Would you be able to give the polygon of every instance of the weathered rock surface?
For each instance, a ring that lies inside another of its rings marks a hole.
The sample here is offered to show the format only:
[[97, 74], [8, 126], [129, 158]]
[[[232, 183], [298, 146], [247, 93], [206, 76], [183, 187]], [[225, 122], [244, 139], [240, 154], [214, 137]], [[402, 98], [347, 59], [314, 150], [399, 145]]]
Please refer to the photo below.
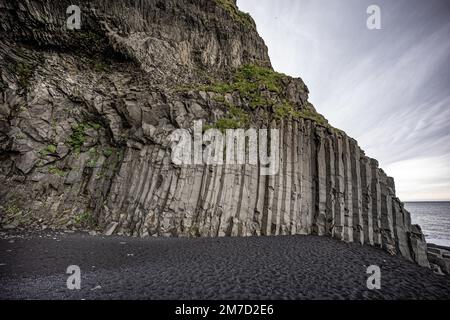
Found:
[[450, 252], [449, 248], [442, 247], [431, 244], [428, 249], [428, 259], [431, 265], [432, 265], [432, 269], [437, 273], [450, 274]]
[[[282, 75], [275, 80], [281, 89], [275, 91], [263, 85], [256, 89], [263, 102], [250, 109], [247, 95], [236, 88], [224, 94], [212, 89], [214, 83], [230, 81], [238, 69], [249, 64], [271, 69], [266, 46], [257, 33], [251, 18], [237, 11], [233, 2], [222, 0], [109, 1], [101, 0], [81, 2], [82, 29], [70, 31], [65, 28], [69, 1], [0, 1], [0, 169], [2, 225], [15, 228], [43, 225], [59, 228], [97, 229], [106, 233], [136, 236], [234, 236], [312, 234], [381, 247], [392, 254], [397, 254], [428, 267], [426, 243], [420, 227], [411, 225], [410, 215], [395, 194], [394, 181], [379, 168], [376, 160], [368, 158], [353, 139], [323, 122], [308, 102], [308, 89], [301, 80]], [[274, 176], [260, 176], [261, 167], [249, 165], [221, 166], [175, 166], [172, 162], [169, 135], [178, 128], [191, 128], [194, 120], [204, 119], [209, 124], [227, 116], [230, 105], [246, 112], [252, 126], [280, 129], [280, 173]], [[285, 117], [273, 117], [276, 104], [294, 108]]]

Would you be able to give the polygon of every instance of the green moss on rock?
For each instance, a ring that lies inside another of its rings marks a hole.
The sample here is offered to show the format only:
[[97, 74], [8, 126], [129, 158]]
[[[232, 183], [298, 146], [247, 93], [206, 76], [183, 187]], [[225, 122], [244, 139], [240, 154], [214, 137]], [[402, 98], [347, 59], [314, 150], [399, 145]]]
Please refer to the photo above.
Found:
[[92, 213], [89, 211], [84, 211], [86, 212], [82, 212], [75, 216], [75, 223], [76, 223], [78, 227], [84, 228], [95, 229], [98, 225], [96, 220]]
[[87, 127], [83, 124], [79, 124], [72, 128], [72, 133], [66, 143], [77, 153], [79, 153], [86, 139], [85, 131]]
[[12, 73], [16, 76], [18, 84], [21, 89], [25, 90], [29, 87], [30, 81], [34, 73], [35, 67], [34, 65], [29, 63], [23, 62], [19, 62], [9, 65], [9, 69], [11, 73]]
[[111, 157], [115, 151], [115, 149], [110, 147], [106, 147], [103, 151], [103, 155], [107, 158]]
[[250, 15], [250, 14], [240, 11], [238, 7], [236, 5], [233, 0], [215, 0], [216, 4], [223, 8], [225, 10], [226, 10], [233, 20], [249, 28], [256, 28], [256, 25], [253, 19]]
[[226, 116], [224, 118], [220, 119], [215, 123], [210, 125], [205, 125], [203, 129], [205, 131], [212, 129], [217, 129], [224, 132], [228, 129], [236, 129], [249, 127], [248, 126], [250, 122], [250, 117], [248, 113], [241, 109], [237, 107], [231, 106], [228, 111]]
[[215, 100], [219, 102], [225, 102], [223, 95], [232, 93], [237, 91], [253, 110], [261, 107], [265, 107], [276, 103], [276, 96], [282, 93], [283, 89], [281, 81], [286, 75], [273, 71], [272, 69], [255, 65], [244, 65], [235, 72], [232, 82], [220, 82], [209, 85], [198, 87], [195, 89], [205, 91], [214, 92], [222, 95], [222, 98], [218, 97]]
[[80, 123], [72, 127], [72, 133], [68, 140], [66, 142], [67, 145], [71, 147], [74, 152], [79, 153], [82, 147], [86, 140], [86, 135], [85, 131], [90, 128], [92, 128], [96, 130], [100, 130], [102, 127], [102, 125], [94, 122], [87, 122], [85, 123]]
[[8, 217], [14, 216], [20, 213], [21, 209], [15, 204], [14, 203], [10, 203], [6, 206], [5, 211], [5, 212]]
[[258, 93], [263, 90], [266, 90], [271, 92], [280, 93], [282, 89], [281, 81], [286, 75], [276, 72], [269, 68], [263, 67], [251, 64], [249, 65], [245, 65], [239, 68], [234, 75], [232, 83], [217, 83], [203, 87], [204, 90], [223, 94], [238, 91], [245, 96], [250, 97], [259, 97]]
[[49, 173], [60, 176], [60, 177], [64, 177], [66, 173], [64, 170], [62, 170], [55, 166], [51, 166], [48, 171]]
[[[195, 87], [185, 88], [183, 90], [190, 90], [212, 92], [220, 94], [213, 99], [229, 108], [229, 111], [226, 117], [207, 127], [216, 128], [221, 130], [241, 128], [247, 126], [250, 121], [250, 112], [254, 111], [261, 108], [267, 113], [268, 118], [272, 117], [277, 120], [281, 120], [289, 118], [294, 119], [305, 119], [313, 121], [320, 125], [335, 131], [340, 131], [330, 125], [327, 119], [322, 115], [316, 111], [312, 105], [308, 103], [300, 107], [287, 99], [285, 92], [285, 88], [283, 84], [283, 79], [289, 78], [285, 74], [279, 73], [269, 68], [256, 65], [244, 65], [235, 72], [232, 81], [228, 82], [219, 82], [207, 85], [203, 85]], [[227, 102], [225, 95], [234, 93], [238, 92], [245, 105], [241, 106], [234, 106]], [[236, 110], [240, 110], [240, 116]]]
[[274, 112], [275, 118], [279, 120], [287, 118], [301, 119], [305, 119], [313, 121], [322, 126], [332, 128], [327, 119], [316, 111], [310, 103], [300, 109], [295, 109], [293, 105], [287, 101], [283, 101], [283, 103], [279, 104], [274, 107]]
[[40, 156], [43, 158], [47, 157], [47, 156], [52, 154], [56, 154], [57, 150], [57, 147], [55, 145], [51, 144], [50, 144], [46, 146], [46, 147], [39, 151]]
[[55, 145], [51, 144], [46, 147], [46, 151], [49, 153], [53, 153], [52, 154], [56, 153], [57, 149], [57, 147]]

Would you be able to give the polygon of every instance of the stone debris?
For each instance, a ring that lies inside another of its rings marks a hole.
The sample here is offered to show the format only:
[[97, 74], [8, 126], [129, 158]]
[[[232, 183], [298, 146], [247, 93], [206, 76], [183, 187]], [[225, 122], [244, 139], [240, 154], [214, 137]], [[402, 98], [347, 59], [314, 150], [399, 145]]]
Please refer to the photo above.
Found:
[[439, 274], [439, 273], [450, 274], [450, 248], [446, 248], [437, 246], [430, 244], [428, 250], [428, 259], [430, 263], [432, 266], [433, 271], [434, 271]]
[[115, 231], [118, 225], [118, 223], [116, 222], [112, 222], [107, 228], [105, 232], [105, 235], [109, 236], [113, 234]]

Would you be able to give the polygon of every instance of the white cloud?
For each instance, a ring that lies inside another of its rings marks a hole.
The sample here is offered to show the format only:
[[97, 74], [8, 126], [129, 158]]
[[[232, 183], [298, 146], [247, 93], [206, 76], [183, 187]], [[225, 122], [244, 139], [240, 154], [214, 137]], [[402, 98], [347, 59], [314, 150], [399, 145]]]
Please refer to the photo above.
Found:
[[379, 160], [382, 167], [395, 178], [399, 195], [405, 200], [450, 199], [450, 93], [448, 89], [450, 85], [450, 43], [448, 39], [450, 28], [448, 17], [441, 13], [446, 0], [415, 1], [391, 1], [379, 0], [382, 10], [383, 30], [368, 31], [366, 27], [366, 10], [371, 0], [238, 0], [241, 10], [250, 12], [257, 22], [258, 30], [268, 45], [272, 63], [277, 71], [302, 77], [311, 92], [310, 100], [335, 126], [340, 128], [356, 139], [368, 155]]
[[404, 201], [423, 201], [430, 200], [441, 201], [449, 199], [449, 191], [448, 187], [450, 183], [449, 157], [420, 158], [402, 161], [391, 164], [386, 167], [387, 174], [395, 173], [396, 181], [396, 186], [399, 197]]

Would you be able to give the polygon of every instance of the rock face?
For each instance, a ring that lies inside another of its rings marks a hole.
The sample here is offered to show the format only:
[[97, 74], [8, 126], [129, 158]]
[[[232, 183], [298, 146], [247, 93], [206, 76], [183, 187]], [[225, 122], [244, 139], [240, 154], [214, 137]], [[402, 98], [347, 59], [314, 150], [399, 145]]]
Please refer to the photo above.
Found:
[[437, 245], [430, 245], [427, 252], [428, 252], [428, 259], [430, 263], [431, 267], [436, 273], [441, 274], [450, 274], [450, 250], [448, 250], [448, 248], [436, 246]]
[[[239, 11], [233, 0], [215, 0], [81, 1], [81, 30], [66, 30], [68, 1], [52, 1], [0, 0], [0, 184], [0, 200], [3, 226], [12, 228], [42, 225], [58, 228], [96, 229], [108, 234], [121, 234], [133, 236], [232, 236], [314, 234], [381, 247], [392, 254], [398, 254], [427, 267], [426, 241], [419, 227], [411, 225], [410, 215], [395, 194], [394, 181], [379, 168], [376, 160], [368, 158], [353, 139], [331, 126], [308, 102], [308, 89], [302, 81], [272, 71], [265, 44], [257, 33], [253, 20]], [[280, 172], [271, 176], [261, 175], [261, 165], [176, 165], [172, 162], [171, 133], [180, 128], [191, 129], [194, 121], [201, 119], [212, 128], [229, 129], [242, 127], [277, 128], [280, 133]]]

